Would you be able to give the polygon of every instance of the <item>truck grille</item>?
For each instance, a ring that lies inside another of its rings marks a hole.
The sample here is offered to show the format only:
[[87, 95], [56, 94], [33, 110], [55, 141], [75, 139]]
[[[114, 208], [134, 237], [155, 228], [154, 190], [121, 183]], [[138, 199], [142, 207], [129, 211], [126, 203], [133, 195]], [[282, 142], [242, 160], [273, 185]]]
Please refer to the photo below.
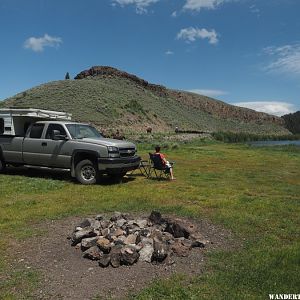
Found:
[[120, 157], [133, 157], [135, 154], [136, 153], [135, 148], [121, 148], [119, 149]]

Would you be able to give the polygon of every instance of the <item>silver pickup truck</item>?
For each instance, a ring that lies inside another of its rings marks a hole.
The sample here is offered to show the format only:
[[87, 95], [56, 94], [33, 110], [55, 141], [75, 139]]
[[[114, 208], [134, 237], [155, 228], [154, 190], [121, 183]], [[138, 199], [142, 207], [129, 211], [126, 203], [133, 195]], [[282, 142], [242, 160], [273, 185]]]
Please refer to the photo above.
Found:
[[[136, 169], [139, 165], [140, 161], [140, 157], [136, 155], [137, 150], [134, 144], [127, 141], [104, 138], [95, 128], [87, 124], [77, 123], [70, 121], [47, 120], [45, 121], [38, 121], [30, 124], [23, 136], [3, 134], [6, 128], [3, 121], [2, 132], [1, 136], [1, 123], [0, 126], [0, 172], [5, 170], [6, 165], [20, 166], [24, 165], [53, 168], [70, 169], [72, 177], [76, 177], [79, 182], [83, 184], [95, 184], [100, 174], [107, 174], [115, 178], [122, 178], [128, 171]], [[1, 121], [1, 111], [0, 113], [0, 123]]]

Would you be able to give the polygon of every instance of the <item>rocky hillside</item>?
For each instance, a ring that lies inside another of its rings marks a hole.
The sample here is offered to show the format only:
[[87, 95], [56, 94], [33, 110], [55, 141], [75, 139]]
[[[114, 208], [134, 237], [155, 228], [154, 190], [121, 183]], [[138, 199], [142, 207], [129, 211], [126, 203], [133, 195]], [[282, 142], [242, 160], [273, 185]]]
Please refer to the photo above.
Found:
[[289, 114], [282, 116], [285, 122], [285, 126], [288, 130], [294, 134], [300, 134], [300, 111], [297, 111], [297, 112]]
[[182, 91], [171, 90], [159, 85], [152, 84], [131, 74], [109, 67], [98, 66], [81, 72], [72, 80], [66, 80], [50, 82], [33, 88], [18, 94], [0, 103], [0, 107], [28, 107], [66, 111], [72, 113], [75, 120], [92, 123], [105, 130], [109, 129], [127, 131], [144, 132], [146, 127], [150, 127], [157, 132], [173, 131], [176, 126], [183, 130], [212, 132], [219, 131], [226, 131], [268, 134], [285, 134], [289, 132], [283, 127], [284, 122], [281, 118], [244, 108], [236, 107], [208, 97]]

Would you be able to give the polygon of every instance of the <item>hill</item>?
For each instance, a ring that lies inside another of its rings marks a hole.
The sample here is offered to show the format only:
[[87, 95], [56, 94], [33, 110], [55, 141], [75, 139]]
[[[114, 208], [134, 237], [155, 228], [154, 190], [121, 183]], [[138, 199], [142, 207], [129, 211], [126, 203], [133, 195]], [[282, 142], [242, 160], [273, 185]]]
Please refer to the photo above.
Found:
[[285, 122], [285, 126], [288, 130], [294, 134], [300, 134], [300, 111], [297, 111], [297, 112], [289, 114], [282, 116]]
[[222, 131], [243, 132], [267, 134], [285, 134], [289, 133], [283, 126], [283, 119], [244, 108], [236, 107], [208, 97], [183, 91], [171, 90], [159, 85], [152, 84], [131, 74], [109, 67], [100, 67], [93, 67], [78, 74], [74, 80], [64, 80], [51, 82], [32, 88], [0, 102], [0, 107], [28, 107], [66, 111], [72, 113], [75, 120], [85, 122], [89, 122], [105, 130], [112, 129], [120, 129], [124, 131], [144, 132], [146, 127], [150, 126], [155, 132], [173, 131], [176, 126], [183, 130], [193, 130], [209, 132]]

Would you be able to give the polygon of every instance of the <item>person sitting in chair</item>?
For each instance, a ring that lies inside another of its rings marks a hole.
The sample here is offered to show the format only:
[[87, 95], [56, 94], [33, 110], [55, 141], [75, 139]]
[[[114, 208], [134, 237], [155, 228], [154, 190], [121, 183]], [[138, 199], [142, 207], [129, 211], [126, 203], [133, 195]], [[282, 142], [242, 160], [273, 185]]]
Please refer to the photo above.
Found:
[[159, 155], [164, 166], [165, 167], [169, 170], [171, 178], [171, 180], [175, 180], [177, 178], [174, 178], [173, 173], [173, 169], [172, 164], [168, 161], [166, 159], [164, 154], [160, 153], [161, 148], [159, 147], [161, 146], [156, 146], [155, 149], [155, 155]]

